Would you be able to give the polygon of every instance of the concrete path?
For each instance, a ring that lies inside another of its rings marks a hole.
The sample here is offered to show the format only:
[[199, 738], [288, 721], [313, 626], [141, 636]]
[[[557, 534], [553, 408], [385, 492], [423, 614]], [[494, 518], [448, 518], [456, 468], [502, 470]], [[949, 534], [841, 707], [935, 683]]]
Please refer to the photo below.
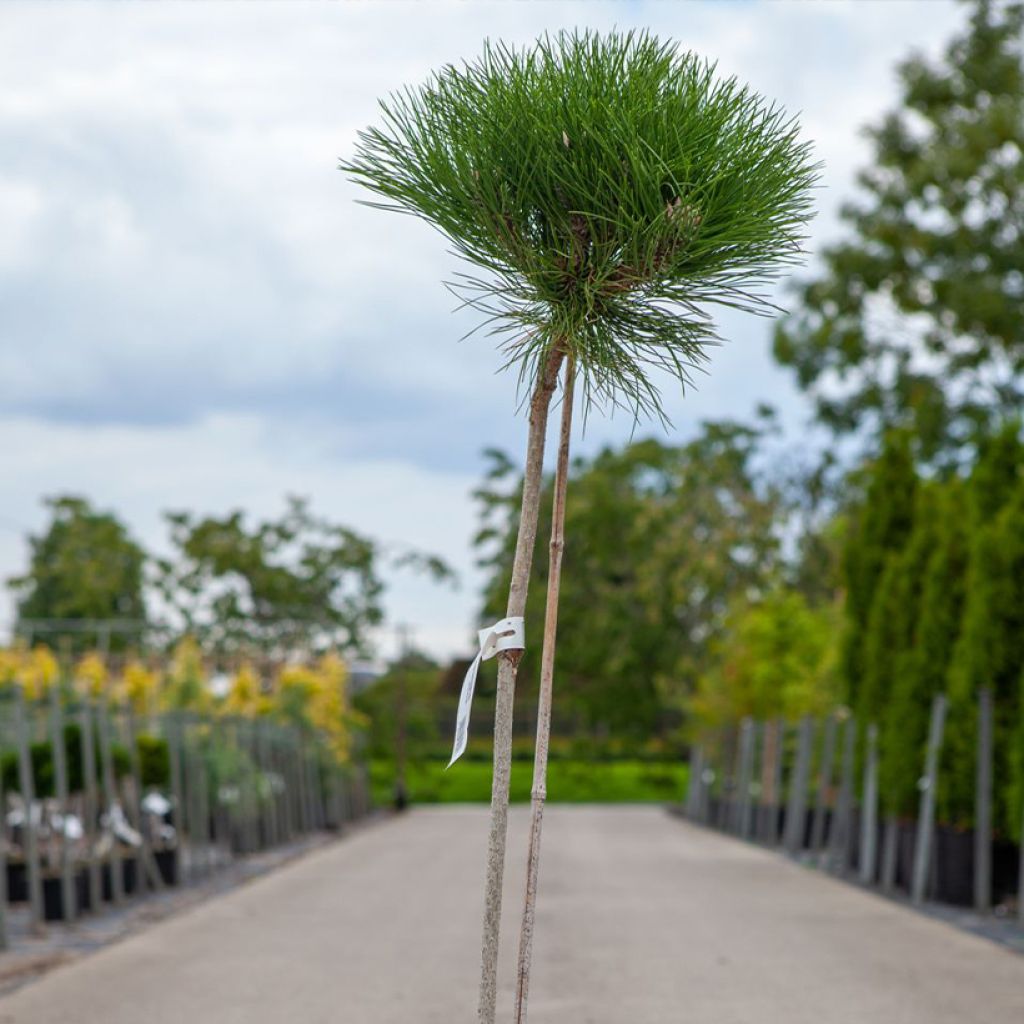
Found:
[[[686, 825], [653, 808], [554, 808], [547, 815], [530, 1024], [1020, 1024], [1024, 1019], [1024, 957], [788, 863], [775, 856]], [[0, 1001], [1, 1024], [474, 1024], [486, 811], [467, 809], [421, 810], [364, 831], [200, 907], [55, 972]], [[508, 1023], [527, 816], [517, 807], [513, 819], [500, 1021]]]

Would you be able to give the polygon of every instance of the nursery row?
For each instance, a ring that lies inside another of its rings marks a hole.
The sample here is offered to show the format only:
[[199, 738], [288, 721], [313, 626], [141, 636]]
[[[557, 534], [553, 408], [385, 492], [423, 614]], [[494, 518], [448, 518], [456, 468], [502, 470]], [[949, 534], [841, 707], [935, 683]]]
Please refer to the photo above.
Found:
[[842, 711], [822, 720], [806, 717], [794, 724], [781, 719], [760, 721], [749, 718], [709, 735], [691, 750], [685, 813], [691, 820], [773, 847], [839, 875], [851, 877], [891, 895], [901, 891], [917, 904], [927, 900], [973, 907], [984, 914], [995, 906], [1004, 913], [1014, 902], [1024, 923], [1024, 838], [993, 831], [993, 806], [1009, 783], [1002, 775], [993, 775], [993, 702], [987, 689], [979, 695], [972, 765], [955, 765], [958, 775], [971, 774], [975, 780], [973, 829], [937, 821], [936, 808], [944, 786], [942, 750], [947, 727], [947, 699], [939, 694], [932, 703], [926, 748], [912, 783], [919, 794], [916, 816], [898, 815], [885, 788], [886, 773], [881, 770], [877, 727]]
[[366, 770], [340, 761], [327, 735], [270, 718], [216, 717], [178, 710], [139, 716], [130, 705], [82, 699], [53, 687], [43, 701], [27, 701], [19, 686], [0, 695], [0, 883], [7, 886], [0, 903], [0, 943], [7, 945], [6, 906], [25, 902], [33, 930], [39, 931], [46, 920], [72, 920], [84, 913], [124, 904], [128, 899], [206, 877], [241, 856], [293, 841], [310, 832], [335, 829], [368, 812], [370, 796]]

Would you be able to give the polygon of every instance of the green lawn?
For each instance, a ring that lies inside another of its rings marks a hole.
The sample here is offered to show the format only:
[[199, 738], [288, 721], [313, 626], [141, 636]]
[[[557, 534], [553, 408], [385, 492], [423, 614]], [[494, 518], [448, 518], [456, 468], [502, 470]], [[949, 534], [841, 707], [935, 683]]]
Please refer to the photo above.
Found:
[[[658, 802], [681, 801], [685, 791], [687, 768], [684, 763], [631, 761], [588, 762], [568, 760], [550, 762], [548, 770], [548, 800], [552, 802]], [[488, 802], [490, 798], [491, 766], [489, 762], [465, 760], [445, 771], [443, 763], [417, 762], [409, 765], [407, 779], [412, 803]], [[394, 765], [393, 761], [371, 761], [371, 784], [375, 804], [385, 805], [391, 802], [394, 784]], [[532, 778], [532, 763], [516, 760], [512, 768], [511, 802], [529, 802]]]

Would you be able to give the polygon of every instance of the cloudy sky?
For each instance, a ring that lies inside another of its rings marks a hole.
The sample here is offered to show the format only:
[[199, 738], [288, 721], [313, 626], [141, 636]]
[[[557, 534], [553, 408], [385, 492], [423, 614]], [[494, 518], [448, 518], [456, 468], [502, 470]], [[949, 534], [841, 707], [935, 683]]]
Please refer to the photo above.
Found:
[[[307, 495], [317, 510], [388, 542], [407, 542], [440, 553], [461, 570], [463, 586], [454, 593], [396, 575], [389, 580], [388, 617], [412, 625], [418, 642], [440, 656], [466, 649], [480, 585], [469, 542], [476, 520], [470, 493], [480, 477], [484, 446], [521, 452], [525, 434], [512, 381], [495, 374], [500, 360], [487, 337], [458, 340], [473, 325], [440, 284], [454, 269], [443, 240], [419, 222], [358, 207], [356, 190], [335, 168], [351, 152], [356, 130], [374, 120], [376, 97], [424, 78], [436, 65], [474, 56], [486, 36], [525, 44], [543, 30], [644, 26], [705, 55], [799, 115], [826, 168], [812, 249], [837, 232], [836, 213], [868, 151], [859, 128], [880, 116], [897, 94], [892, 65], [914, 48], [936, 54], [965, 13], [947, 0], [717, 0], [668, 3], [381, 3], [2, 4], [0, 16], [0, 577], [27, 564], [26, 532], [41, 527], [43, 496], [73, 491], [119, 513], [146, 545], [161, 547], [163, 509], [276, 514], [286, 493]], [[668, 397], [675, 438], [686, 438], [702, 417], [748, 414], [761, 399], [776, 403], [795, 438], [808, 413], [787, 376], [770, 363], [768, 323], [734, 315], [719, 318], [726, 342], [697, 392]], [[625, 440], [631, 422], [591, 418], [582, 451]], [[13, 614], [5, 596], [0, 599], [0, 636]]]

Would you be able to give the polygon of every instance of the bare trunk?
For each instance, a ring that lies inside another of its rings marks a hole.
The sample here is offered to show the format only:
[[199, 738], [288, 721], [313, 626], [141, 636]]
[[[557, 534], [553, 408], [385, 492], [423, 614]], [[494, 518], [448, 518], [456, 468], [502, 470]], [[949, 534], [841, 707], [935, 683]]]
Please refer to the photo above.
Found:
[[555, 477], [549, 571], [547, 589], [532, 797], [532, 806], [526, 889], [520, 937], [515, 1012], [515, 1024], [525, 1024], [527, 1017], [527, 1005], [537, 891], [542, 825], [546, 794], [546, 778], [551, 725], [554, 664], [556, 646], [561, 567], [564, 547], [564, 524], [573, 405], [574, 361], [570, 354], [566, 363], [560, 438]]
[[[515, 684], [521, 651], [500, 652], [498, 659], [490, 833], [488, 845], [482, 949], [482, 959], [478, 1017], [480, 1024], [495, 1024], [499, 940], [511, 765], [512, 731]], [[552, 349], [543, 365], [530, 403], [529, 426], [521, 512], [506, 616], [519, 617], [524, 615], [537, 528], [546, 430], [551, 399], [557, 384], [558, 371], [564, 356], [560, 345]]]

